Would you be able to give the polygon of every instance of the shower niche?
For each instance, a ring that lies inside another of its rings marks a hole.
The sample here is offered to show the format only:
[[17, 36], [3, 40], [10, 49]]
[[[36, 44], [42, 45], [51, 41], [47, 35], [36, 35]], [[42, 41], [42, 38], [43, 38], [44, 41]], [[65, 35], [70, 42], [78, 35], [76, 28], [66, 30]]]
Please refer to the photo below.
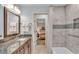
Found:
[[79, 18], [77, 18], [73, 20], [73, 29], [78, 29], [79, 27]]

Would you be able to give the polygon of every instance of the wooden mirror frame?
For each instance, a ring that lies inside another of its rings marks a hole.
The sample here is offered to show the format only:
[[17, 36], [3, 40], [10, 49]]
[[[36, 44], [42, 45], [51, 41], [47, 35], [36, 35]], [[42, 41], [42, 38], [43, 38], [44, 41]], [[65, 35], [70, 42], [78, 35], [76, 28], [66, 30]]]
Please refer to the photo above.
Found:
[[[17, 15], [11, 12], [5, 7], [4, 8], [4, 38], [17, 35], [20, 34], [20, 15]], [[9, 12], [17, 16], [18, 16], [19, 20], [19, 24], [18, 27], [19, 25], [18, 33], [7, 35], [7, 13]]]

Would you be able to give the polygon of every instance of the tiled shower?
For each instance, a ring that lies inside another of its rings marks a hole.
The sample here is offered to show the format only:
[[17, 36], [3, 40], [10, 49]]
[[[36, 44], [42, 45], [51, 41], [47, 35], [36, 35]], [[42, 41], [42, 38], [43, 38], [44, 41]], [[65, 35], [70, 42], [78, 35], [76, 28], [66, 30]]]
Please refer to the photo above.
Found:
[[[53, 10], [56, 12], [60, 12], [60, 14], [56, 14], [54, 20], [53, 18], [53, 22], [52, 29], [53, 33], [52, 46], [55, 47], [65, 47], [71, 51], [73, 53], [77, 53], [75, 54], [79, 53], [79, 5], [78, 4], [74, 5], [76, 4], [72, 5], [73, 4], [69, 5], [68, 5], [64, 7], [62, 7], [63, 12], [65, 12], [65, 14], [64, 16], [64, 13], [63, 13], [60, 11]], [[65, 17], [65, 18], [62, 17], [66, 16]]]

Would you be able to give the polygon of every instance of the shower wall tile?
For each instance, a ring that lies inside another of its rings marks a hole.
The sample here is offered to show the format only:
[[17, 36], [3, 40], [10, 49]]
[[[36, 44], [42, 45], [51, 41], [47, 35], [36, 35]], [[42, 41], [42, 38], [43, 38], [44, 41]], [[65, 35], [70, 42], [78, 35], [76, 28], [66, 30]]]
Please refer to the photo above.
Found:
[[53, 43], [53, 47], [64, 47], [64, 43]]
[[[79, 53], [79, 29], [77, 28], [74, 28], [70, 29], [66, 29], [66, 36], [67, 34], [66, 39], [66, 47], [74, 53]], [[73, 4], [66, 6], [66, 20], [67, 18], [66, 23], [66, 24], [73, 23], [74, 19], [79, 18], [79, 4]]]
[[[62, 11], [61, 11], [59, 14], [57, 10], [58, 10], [57, 8], [55, 12], [57, 12], [55, 16], [56, 16], [54, 20], [53, 18], [52, 30], [53, 28], [52, 33], [53, 33], [52, 46], [55, 47], [63, 47], [63, 46], [67, 48], [71, 51], [73, 52], [71, 53], [79, 53], [79, 29], [77, 28], [74, 29], [74, 28], [73, 24], [74, 26], [73, 21], [75, 18], [79, 18], [79, 4], [75, 4], [73, 5], [72, 3], [71, 5], [68, 5], [64, 8], [66, 9], [64, 14], [63, 12], [64, 15], [66, 13], [65, 17], [66, 15], [66, 20], [60, 16]], [[76, 23], [76, 27], [79, 27], [77, 25]]]
[[65, 46], [65, 29], [53, 29], [53, 46], [59, 46], [60, 47]]
[[73, 24], [65, 24], [59, 25], [61, 24], [57, 25], [53, 25], [53, 29], [73, 29]]
[[68, 34], [66, 45], [66, 47], [72, 51], [74, 53], [79, 53], [79, 38], [73, 36], [69, 36]]
[[[59, 24], [57, 25], [61, 24], [65, 24], [65, 8], [61, 6], [62, 7], [56, 7], [58, 6], [54, 7], [54, 15], [53, 24]], [[53, 16], [52, 14], [52, 16], [51, 19]]]
[[[54, 10], [54, 12], [53, 16], [50, 12], [52, 20], [52, 46], [55, 47], [60, 47], [65, 46], [65, 25], [64, 27], [65, 23], [65, 7], [54, 7], [53, 12]], [[52, 19], [52, 17], [53, 17], [53, 18]]]
[[65, 25], [53, 25], [53, 29], [65, 29]]

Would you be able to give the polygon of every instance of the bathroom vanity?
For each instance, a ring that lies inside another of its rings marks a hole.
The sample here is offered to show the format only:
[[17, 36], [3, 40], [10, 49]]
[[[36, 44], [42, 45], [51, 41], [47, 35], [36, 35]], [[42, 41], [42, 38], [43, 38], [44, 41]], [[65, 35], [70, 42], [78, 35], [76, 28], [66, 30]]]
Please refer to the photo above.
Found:
[[[4, 35], [3, 33], [4, 37], [3, 38], [0, 38], [0, 54], [31, 54], [31, 35], [23, 35], [25, 34], [21, 35], [20, 31], [20, 27], [21, 23], [20, 22], [21, 18], [20, 20], [20, 14], [16, 13], [15, 12], [16, 12], [14, 9], [14, 12], [7, 8], [7, 7], [4, 6], [3, 9], [4, 17], [3, 15], [4, 21], [4, 27], [3, 25], [4, 29], [4, 33], [3, 31]], [[2, 37], [2, 35], [0, 35], [0, 37]], [[16, 7], [15, 5], [14, 8]]]
[[16, 54], [30, 54], [31, 52], [31, 39], [29, 38], [24, 38], [27, 40], [23, 42], [22, 41], [19, 47], [14, 51], [11, 53]]
[[17, 37], [13, 39], [3, 43], [0, 43], [0, 54], [31, 54], [31, 37], [29, 36], [25, 36], [27, 37]]

